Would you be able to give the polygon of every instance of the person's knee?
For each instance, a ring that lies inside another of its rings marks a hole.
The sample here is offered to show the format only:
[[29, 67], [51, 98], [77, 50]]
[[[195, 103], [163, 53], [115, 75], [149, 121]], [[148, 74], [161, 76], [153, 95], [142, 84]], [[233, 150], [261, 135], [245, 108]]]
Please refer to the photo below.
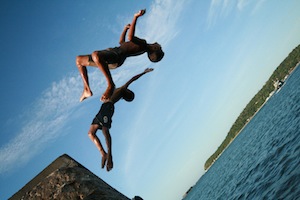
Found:
[[95, 132], [89, 131], [88, 132], [89, 139], [90, 138], [92, 139], [95, 138], [96, 134]]
[[94, 51], [91, 55], [94, 62], [100, 62], [100, 58], [99, 53], [98, 51]]
[[82, 56], [76, 56], [76, 64], [78, 68], [82, 68], [83, 67], [82, 64]]

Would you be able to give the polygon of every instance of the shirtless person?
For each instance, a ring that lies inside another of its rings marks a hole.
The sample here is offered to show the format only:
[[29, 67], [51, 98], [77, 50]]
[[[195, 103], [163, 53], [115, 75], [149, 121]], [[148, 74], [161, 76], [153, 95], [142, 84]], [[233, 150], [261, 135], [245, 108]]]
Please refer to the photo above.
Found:
[[[137, 19], [141, 16], [145, 14], [146, 10], [141, 10], [135, 14], [133, 20], [131, 24], [126, 25], [121, 35], [119, 43], [120, 45], [119, 47], [111, 48], [104, 50], [99, 51], [95, 51], [90, 55], [76, 56], [76, 64], [78, 68], [84, 84], [84, 89], [81, 97], [80, 98], [80, 102], [89, 97], [93, 95], [93, 94], [89, 86], [89, 83], [86, 66], [92, 66], [97, 67], [101, 70], [105, 77], [108, 84], [108, 86], [104, 94], [102, 95], [101, 100], [103, 101], [110, 98], [115, 88], [115, 85], [111, 76], [110, 69], [114, 69], [122, 65], [127, 57], [140, 55], [147, 52], [150, 61], [155, 62], [159, 62], [163, 58], [164, 54], [159, 43], [149, 44], [143, 39], [141, 39], [135, 36], [135, 30]], [[129, 28], [128, 39], [130, 41], [125, 41], [125, 37], [127, 33]]]
[[[113, 168], [112, 153], [112, 147], [111, 136], [109, 132], [111, 125], [112, 121], [112, 117], [114, 113], [114, 104], [122, 98], [126, 101], [131, 102], [134, 98], [134, 93], [128, 89], [128, 86], [143, 75], [154, 70], [151, 68], [147, 68], [144, 72], [137, 75], [132, 78], [125, 84], [122, 87], [115, 89], [109, 100], [104, 101], [98, 113], [93, 120], [88, 133], [89, 137], [96, 146], [100, 152], [102, 157], [102, 161], [101, 165], [103, 169], [107, 161], [106, 167], [108, 172]], [[98, 129], [102, 129], [103, 134], [105, 138], [107, 147], [107, 153], [104, 149], [99, 139], [96, 134]]]

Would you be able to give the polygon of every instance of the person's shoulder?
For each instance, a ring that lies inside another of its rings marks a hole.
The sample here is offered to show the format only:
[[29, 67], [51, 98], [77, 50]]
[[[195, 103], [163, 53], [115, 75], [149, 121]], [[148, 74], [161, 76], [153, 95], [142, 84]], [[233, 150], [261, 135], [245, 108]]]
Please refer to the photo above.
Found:
[[132, 42], [146, 45], [147, 43], [148, 42], [144, 39], [139, 38], [135, 36], [132, 38]]
[[125, 84], [124, 85], [116, 89], [117, 90], [120, 92], [122, 92], [126, 91], [126, 90], [128, 86]]
[[114, 92], [114, 94], [118, 96], [123, 94], [126, 90], [127, 87], [124, 85], [120, 87], [115, 89]]

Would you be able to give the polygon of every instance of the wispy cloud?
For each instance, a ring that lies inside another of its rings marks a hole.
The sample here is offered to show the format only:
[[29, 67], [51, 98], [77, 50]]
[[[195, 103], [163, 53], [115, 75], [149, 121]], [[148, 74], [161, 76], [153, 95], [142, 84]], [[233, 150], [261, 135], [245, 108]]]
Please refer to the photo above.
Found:
[[181, 11], [184, 7], [185, 2], [184, 0], [175, 2], [171, 0], [156, 0], [151, 6], [149, 12], [146, 16], [145, 22], [142, 26], [141, 30], [145, 30], [140, 34], [144, 35], [147, 40], [160, 43], [164, 46], [168, 44], [178, 33], [178, 29], [176, 28], [176, 24], [180, 16]]
[[247, 0], [212, 0], [210, 6], [207, 19], [207, 23], [208, 29], [216, 24], [218, 20], [228, 17], [229, 14], [235, 11], [240, 12], [246, 11], [250, 10], [250, 14], [254, 14], [266, 0], [259, 0], [255, 1]]
[[[139, 35], [143, 35], [147, 41], [152, 42], [157, 42], [161, 44], [163, 48], [167, 48], [168, 44], [174, 39], [180, 30], [177, 25], [185, 6], [188, 1], [184, 1], [160, 0], [155, 0], [152, 5], [150, 9], [147, 10], [147, 14], [144, 16], [145, 18], [142, 24], [138, 24], [139, 28], [141, 31], [136, 34]], [[151, 98], [143, 98], [149, 100], [149, 102], [145, 101], [142, 108], [139, 110], [139, 114], [136, 116], [133, 124], [131, 124], [130, 139], [131, 137], [130, 144], [131, 144], [125, 153], [126, 166], [125, 167], [125, 172], [130, 169], [135, 165], [136, 161], [137, 154], [139, 153], [140, 144], [143, 144], [146, 136], [145, 135], [152, 133], [151, 130], [145, 131], [142, 136], [139, 131], [133, 131], [137, 129], [141, 130], [142, 123], [146, 120], [141, 116], [145, 116], [144, 112], [147, 112], [147, 104], [152, 102]], [[146, 162], [143, 162], [143, 166], [139, 167], [140, 171], [136, 174], [143, 174], [150, 165], [148, 165], [151, 161], [157, 152], [153, 151], [153, 155], [148, 158]], [[158, 84], [157, 79], [153, 85]], [[152, 85], [151, 89], [156, 87]], [[149, 94], [152, 92], [148, 91], [147, 93]], [[146, 59], [147, 63], [150, 62]]]
[[[181, 12], [189, 1], [190, 0], [180, 0], [175, 2], [171, 0], [155, 0], [147, 10], [145, 15], [140, 18], [137, 24], [136, 31], [136, 36], [145, 39], [148, 43], [152, 43], [156, 42], [160, 44], [164, 50], [168, 45], [177, 35], [179, 30], [176, 24], [181, 15]], [[146, 55], [137, 57], [133, 59], [129, 58], [124, 65], [131, 67], [135, 67], [132, 69], [132, 73], [136, 73], [140, 68], [140, 66], [147, 67], [152, 63], [147, 59], [145, 59]], [[120, 26], [124, 26], [124, 24], [130, 23], [132, 19], [133, 13], [126, 17], [118, 17]]]
[[233, 1], [228, 2], [227, 0], [212, 0], [210, 6], [208, 14], [208, 20], [207, 18], [208, 27], [210, 27], [214, 25], [218, 19], [219, 17], [223, 17], [227, 16], [227, 15], [232, 9], [232, 3]]
[[[57, 82], [53, 82], [51, 86], [43, 92], [43, 93], [28, 110], [28, 112], [23, 113], [22, 118], [24, 126], [20, 128], [20, 132], [5, 145], [0, 148], [0, 158], [1, 162], [0, 169], [0, 174], [4, 173], [16, 166], [15, 163], [19, 166], [27, 162], [42, 149], [43, 149], [48, 142], [56, 139], [61, 133], [61, 131], [70, 117], [70, 113], [79, 105], [79, 99], [82, 89], [82, 82], [79, 75], [71, 74]], [[95, 71], [90, 74], [90, 80], [100, 87], [102, 80], [99, 80], [99, 74]]]
[[[18, 163], [18, 166], [28, 162], [34, 156], [44, 148], [49, 141], [53, 141], [61, 135], [61, 131], [70, 117], [70, 113], [80, 105], [78, 99], [82, 91], [82, 82], [79, 74], [70, 74], [59, 81], [55, 82], [40, 95], [27, 113], [23, 113], [27, 120], [23, 122], [24, 126], [20, 128], [19, 133], [5, 145], [0, 148], [0, 158], [1, 162], [0, 171], [0, 175], [10, 170]], [[153, 42], [158, 41], [164, 48], [177, 35], [176, 23], [184, 6], [185, 1], [177, 1], [176, 3], [171, 0], [162, 1], [156, 0], [143, 18], [145, 23], [138, 24], [139, 27], [136, 35], [140, 35], [148, 41]], [[140, 66], [148, 67], [151, 63], [144, 57], [138, 57], [133, 60], [129, 59], [125, 64], [129, 66], [112, 72], [115, 82], [125, 82], [135, 71], [140, 70], [140, 67], [130, 68], [130, 66]], [[99, 89], [94, 91], [94, 94], [100, 94], [105, 88], [104, 80], [100, 78], [98, 69], [89, 73], [90, 84]], [[129, 158], [132, 154], [128, 151]]]
[[250, 3], [249, 0], [238, 0], [237, 5], [237, 9], [241, 11]]

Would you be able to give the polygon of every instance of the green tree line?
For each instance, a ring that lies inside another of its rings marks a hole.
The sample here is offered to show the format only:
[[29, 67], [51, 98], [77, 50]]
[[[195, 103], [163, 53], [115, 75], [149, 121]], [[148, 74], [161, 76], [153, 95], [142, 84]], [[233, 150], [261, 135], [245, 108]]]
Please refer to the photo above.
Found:
[[225, 139], [218, 148], [214, 154], [209, 157], [204, 166], [204, 169], [207, 170], [221, 154], [231, 142], [239, 133], [246, 124], [254, 115], [261, 107], [266, 101], [267, 99], [274, 90], [274, 82], [277, 80], [283, 80], [286, 76], [290, 74], [291, 72], [296, 66], [300, 61], [300, 45], [298, 45], [282, 62], [276, 69], [273, 73], [269, 79], [264, 85], [260, 91], [253, 97], [240, 114], [230, 129]]

